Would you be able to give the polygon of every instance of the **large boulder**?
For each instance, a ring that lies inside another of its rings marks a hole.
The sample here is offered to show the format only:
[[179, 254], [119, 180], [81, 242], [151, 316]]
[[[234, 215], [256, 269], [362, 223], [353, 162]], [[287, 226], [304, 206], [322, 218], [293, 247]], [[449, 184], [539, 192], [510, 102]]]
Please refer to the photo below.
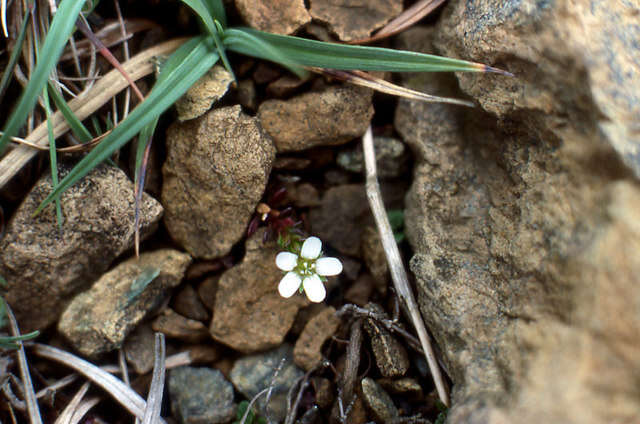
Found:
[[[517, 74], [516, 78], [474, 74], [458, 74], [459, 87], [482, 106], [473, 110], [401, 100], [396, 115], [396, 128], [417, 156], [413, 185], [408, 195], [405, 228], [415, 253], [409, 266], [416, 276], [420, 308], [443, 354], [443, 360], [454, 383], [449, 423], [579, 423], [632, 422], [640, 416], [640, 343], [640, 293], [637, 289], [640, 279], [640, 187], [638, 183], [638, 134], [630, 117], [638, 110], [639, 70], [629, 64], [640, 61], [640, 50], [626, 47], [638, 42], [638, 29], [630, 27], [631, 7], [621, 2], [515, 1], [451, 1], [436, 31], [414, 30], [403, 36], [401, 47], [433, 52], [429, 41], [434, 37], [441, 53], [501, 66]], [[441, 95], [457, 95], [454, 78], [446, 76], [407, 76], [406, 83], [413, 88]]]

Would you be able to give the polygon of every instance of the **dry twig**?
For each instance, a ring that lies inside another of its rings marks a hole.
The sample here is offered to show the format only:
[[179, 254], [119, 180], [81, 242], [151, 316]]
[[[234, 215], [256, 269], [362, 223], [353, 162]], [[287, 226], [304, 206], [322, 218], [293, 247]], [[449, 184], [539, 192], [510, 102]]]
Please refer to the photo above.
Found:
[[430, 340], [415, 299], [411, 290], [408, 279], [383, 203], [379, 185], [377, 179], [376, 164], [371, 127], [369, 127], [363, 137], [363, 145], [366, 173], [366, 188], [367, 196], [381, 239], [395, 288], [417, 332], [440, 399], [445, 405], [449, 406], [449, 398], [446, 386], [432, 348]]

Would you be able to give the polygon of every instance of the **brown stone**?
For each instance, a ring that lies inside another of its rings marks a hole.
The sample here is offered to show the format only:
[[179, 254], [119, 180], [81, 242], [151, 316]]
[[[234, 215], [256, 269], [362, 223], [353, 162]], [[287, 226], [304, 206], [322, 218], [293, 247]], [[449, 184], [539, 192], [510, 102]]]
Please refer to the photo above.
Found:
[[311, 19], [305, 7], [303, 0], [235, 0], [235, 4], [238, 11], [242, 17], [251, 27], [268, 32], [288, 35], [294, 33], [302, 26], [311, 21]]
[[[453, 406], [446, 419], [451, 423], [572, 423], [633, 422], [640, 414], [638, 385], [640, 317], [623, 311], [637, 310], [640, 236], [640, 191], [638, 187], [637, 146], [629, 114], [638, 107], [638, 94], [628, 88], [638, 86], [639, 72], [629, 62], [640, 60], [638, 50], [623, 47], [638, 37], [635, 14], [624, 3], [505, 1], [479, 0], [471, 9], [465, 1], [451, 1], [438, 30], [438, 46], [447, 54], [499, 65], [517, 74], [518, 78], [458, 75], [462, 89], [485, 109], [472, 111], [440, 105], [427, 105], [401, 100], [396, 115], [396, 128], [416, 154], [416, 168], [405, 215], [406, 233], [415, 253], [410, 263], [423, 316], [438, 343], [453, 383]], [[408, 78], [409, 86], [438, 95], [455, 95], [447, 78]], [[412, 43], [428, 41], [428, 33], [415, 31]], [[430, 50], [428, 45], [413, 44], [415, 49]]]
[[87, 356], [93, 356], [116, 349], [121, 346], [126, 337], [149, 312], [160, 306], [172, 288], [179, 284], [191, 259], [187, 254], [169, 249], [140, 254], [139, 258], [133, 258], [121, 263], [101, 277], [89, 290], [74, 297], [62, 315], [58, 324], [58, 331], [65, 336], [78, 351]]
[[[77, 183], [64, 192], [61, 197], [63, 224], [58, 228], [53, 204], [34, 217], [37, 207], [52, 190], [50, 174], [41, 178], [15, 212], [7, 225], [0, 243], [0, 274], [8, 282], [0, 290], [15, 314], [22, 332], [44, 329], [55, 322], [71, 298], [76, 294], [88, 288], [108, 267], [115, 258], [134, 246], [134, 202], [133, 185], [124, 172], [111, 166], [102, 165], [98, 167]], [[140, 223], [142, 239], [154, 231], [162, 214], [162, 208], [159, 203], [144, 193], [141, 204]], [[70, 166], [60, 165], [60, 179], [70, 171]]]
[[297, 294], [288, 299], [282, 298], [276, 289], [283, 274], [275, 265], [275, 258], [278, 251], [274, 243], [263, 244], [263, 231], [258, 231], [247, 241], [245, 257], [241, 263], [222, 274], [217, 292], [210, 331], [214, 339], [244, 353], [262, 351], [280, 345], [289, 330], [300, 307], [309, 304], [305, 297]]
[[183, 121], [193, 119], [202, 115], [208, 111], [216, 101], [223, 97], [227, 91], [229, 86], [233, 81], [231, 74], [222, 66], [216, 65], [206, 73], [195, 83], [188, 90], [175, 104], [176, 109], [179, 121]]
[[336, 311], [333, 307], [326, 307], [323, 311], [314, 316], [307, 324], [296, 342], [294, 349], [294, 362], [300, 367], [307, 371], [312, 369], [320, 364], [323, 358], [321, 349], [324, 342], [334, 335], [340, 323], [340, 319], [334, 315]]
[[201, 322], [183, 317], [167, 307], [161, 315], [156, 318], [152, 323], [152, 329], [157, 332], [163, 333], [166, 337], [179, 339], [191, 343], [195, 343], [208, 339], [209, 335], [207, 328]]
[[287, 100], [267, 100], [260, 105], [258, 115], [262, 125], [272, 138], [276, 147], [279, 152], [299, 151], [322, 145], [335, 145], [344, 143], [363, 134], [368, 126], [373, 113], [372, 101], [372, 90], [346, 85], [327, 88], [320, 92], [311, 92], [300, 95]]
[[239, 105], [214, 110], [197, 119], [171, 125], [167, 135], [167, 159], [163, 167], [164, 180], [162, 197], [166, 210], [164, 222], [171, 237], [180, 244], [195, 257], [209, 259], [225, 255], [245, 234], [247, 225], [259, 200], [262, 196], [275, 156], [275, 150], [269, 137], [262, 130], [257, 120], [242, 113]]
[[200, 299], [197, 292], [195, 290], [191, 285], [187, 284], [174, 296], [173, 305], [175, 311], [179, 314], [187, 318], [200, 321], [207, 321], [210, 315], [206, 308]]
[[374, 280], [377, 291], [384, 295], [387, 291], [389, 272], [386, 255], [382, 244], [378, 230], [375, 226], [366, 226], [361, 237], [361, 248], [362, 256]]
[[403, 8], [403, 2], [399, 0], [311, 0], [310, 14], [313, 18], [329, 24], [331, 28], [342, 41], [349, 41], [368, 37], [376, 29], [381, 27], [401, 12]]
[[[377, 320], [372, 318], [367, 318], [364, 322], [363, 326], [369, 336], [377, 367], [384, 377], [402, 377], [407, 371], [410, 365], [407, 352], [403, 345], [396, 339], [384, 325]], [[365, 306], [371, 311], [379, 315], [386, 316], [384, 310], [377, 304], [371, 303]]]

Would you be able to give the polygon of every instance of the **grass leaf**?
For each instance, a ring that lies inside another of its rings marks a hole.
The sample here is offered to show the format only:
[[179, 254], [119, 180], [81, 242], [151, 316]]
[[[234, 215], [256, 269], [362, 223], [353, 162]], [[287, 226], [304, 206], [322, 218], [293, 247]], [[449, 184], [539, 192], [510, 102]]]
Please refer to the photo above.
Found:
[[[253, 30], [243, 29], [232, 28], [225, 30], [222, 41], [229, 50], [249, 56], [265, 59], [282, 65], [301, 78], [305, 78], [308, 73], [301, 65], [304, 65], [293, 57], [280, 49], [276, 46], [255, 34]], [[259, 31], [256, 33], [265, 34]]]
[[217, 33], [217, 29], [214, 23], [214, 19], [208, 6], [203, 0], [182, 0], [182, 2], [189, 6], [198, 16], [204, 25], [209, 34], [212, 35]]
[[50, 73], [55, 66], [69, 37], [73, 31], [76, 20], [85, 1], [71, 0], [62, 0], [40, 51], [39, 59], [27, 85], [20, 98], [17, 106], [7, 122], [4, 133], [0, 139], [0, 154], [4, 151], [10, 137], [16, 135], [24, 123], [28, 115], [33, 109], [48, 79]]
[[[452, 71], [489, 72], [506, 73], [504, 71], [481, 64], [461, 60], [414, 52], [373, 47], [329, 43], [290, 36], [273, 34], [247, 28], [227, 29], [223, 40], [229, 49], [247, 55], [280, 63], [282, 56], [286, 62], [305, 66], [345, 70], [412, 72], [431, 72]], [[265, 49], [256, 43], [251, 44], [245, 40], [247, 36], [259, 40], [264, 44], [271, 46], [270, 50]], [[271, 55], [274, 49], [279, 52], [279, 56]], [[240, 34], [246, 35], [243, 40]]]
[[159, 79], [145, 101], [133, 110], [130, 115], [109, 133], [100, 144], [79, 162], [41, 204], [36, 211], [38, 213], [57, 196], [87, 174], [117, 150], [125, 144], [146, 125], [148, 124], [168, 108], [196, 81], [219, 60], [219, 55], [214, 51], [213, 40], [209, 37], [195, 37], [183, 45], [169, 58], [165, 64], [171, 71]]
[[10, 56], [9, 61], [3, 71], [2, 79], [0, 81], [0, 102], [3, 98], [13, 72], [21, 53], [32, 8], [28, 7], [23, 18], [19, 34]]
[[227, 26], [227, 21], [226, 14], [222, 0], [204, 0], [205, 5], [209, 11], [210, 15], [216, 20], [221, 23], [222, 26], [225, 27]]
[[[57, 154], [55, 138], [51, 121], [51, 111], [47, 87], [43, 88], [43, 97], [46, 117], [49, 142], [49, 149], [50, 165], [52, 181], [52, 186], [55, 190], [58, 184]], [[60, 200], [59, 196], [55, 198], [56, 214], [58, 228], [62, 229], [62, 214]]]
[[93, 137], [88, 130], [76, 116], [70, 108], [60, 93], [55, 88], [50, 81], [48, 85], [50, 95], [59, 111], [60, 111], [69, 125], [73, 133], [81, 142], [85, 143], [91, 141]]

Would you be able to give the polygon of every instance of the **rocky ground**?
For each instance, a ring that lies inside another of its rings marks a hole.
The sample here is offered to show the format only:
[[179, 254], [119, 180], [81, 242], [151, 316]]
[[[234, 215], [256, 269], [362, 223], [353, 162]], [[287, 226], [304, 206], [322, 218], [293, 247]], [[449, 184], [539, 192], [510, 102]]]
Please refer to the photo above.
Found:
[[[237, 88], [222, 68], [214, 68], [177, 104], [177, 116], [156, 142], [141, 210], [142, 246], [139, 260], [134, 256], [134, 197], [127, 158], [120, 169], [104, 164], [62, 195], [65, 224], [58, 230], [52, 208], [33, 218], [34, 209], [52, 188], [46, 169], [34, 185], [16, 182], [2, 192], [5, 226], [0, 245], [0, 274], [9, 282], [3, 291], [23, 331], [46, 330], [40, 341], [62, 346], [99, 364], [114, 363], [120, 350], [127, 361], [134, 385], [144, 396], [153, 364], [153, 332], [166, 334], [169, 355], [188, 352], [188, 364], [168, 371], [166, 416], [178, 423], [232, 423], [238, 404], [271, 386], [274, 393], [257, 401], [260, 416], [280, 423], [287, 415], [287, 392], [308, 381], [298, 403], [298, 422], [365, 422], [427, 422], [442, 418], [424, 358], [403, 330], [414, 331], [403, 319], [390, 330], [389, 320], [367, 317], [358, 306], [390, 319], [398, 315], [383, 250], [365, 196], [359, 138], [372, 122], [383, 195], [390, 211], [404, 210], [404, 249], [422, 313], [451, 387], [452, 401], [446, 423], [631, 423], [640, 420], [640, 184], [640, 60], [639, 3], [554, 0], [450, 0], [435, 17], [391, 39], [393, 47], [473, 60], [513, 72], [515, 79], [488, 74], [432, 74], [395, 76], [403, 85], [432, 94], [471, 99], [478, 107], [466, 108], [393, 99], [321, 78], [301, 82], [274, 66], [247, 60], [239, 62]], [[356, 9], [349, 1], [234, 1], [239, 18], [252, 27], [282, 33], [300, 32], [347, 41], [364, 37], [402, 11], [401, 1], [372, 1]], [[285, 300], [276, 290], [283, 273], [274, 265], [278, 249], [266, 225], [247, 235], [259, 201], [279, 210], [291, 205], [305, 232], [322, 238], [325, 253], [343, 260], [344, 273], [327, 281], [327, 301], [313, 305], [301, 294]], [[130, 422], [125, 413], [98, 406], [92, 417], [97, 422]], [[42, 387], [60, 373], [33, 358]], [[43, 409], [56, 411], [56, 405], [42, 401]]]

